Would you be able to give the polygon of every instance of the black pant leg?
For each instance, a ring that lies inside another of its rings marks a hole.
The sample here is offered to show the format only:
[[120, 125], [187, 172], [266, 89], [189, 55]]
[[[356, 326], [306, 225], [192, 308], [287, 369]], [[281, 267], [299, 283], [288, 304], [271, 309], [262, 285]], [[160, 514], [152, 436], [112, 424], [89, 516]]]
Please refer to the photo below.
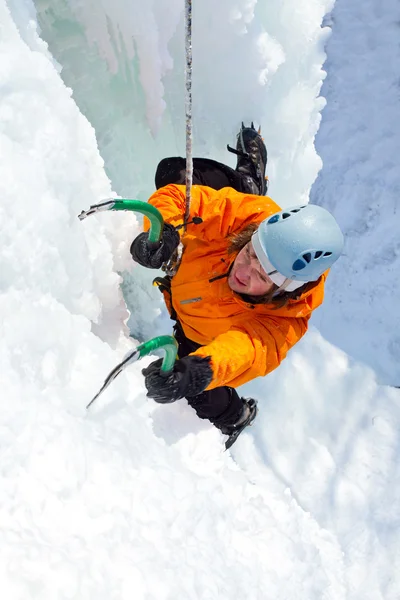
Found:
[[188, 404], [195, 410], [198, 417], [202, 419], [208, 419], [217, 427], [233, 425], [237, 422], [243, 411], [243, 400], [240, 398], [235, 389], [227, 386], [222, 386], [203, 392], [197, 396], [187, 397]]
[[[217, 190], [227, 187], [231, 187], [240, 192], [255, 194], [255, 182], [249, 177], [241, 173], [222, 163], [210, 159], [198, 158], [193, 158], [193, 184], [207, 186]], [[179, 157], [168, 157], [159, 162], [155, 177], [155, 184], [157, 189], [164, 186], [172, 183], [184, 185], [186, 180], [186, 159]]]

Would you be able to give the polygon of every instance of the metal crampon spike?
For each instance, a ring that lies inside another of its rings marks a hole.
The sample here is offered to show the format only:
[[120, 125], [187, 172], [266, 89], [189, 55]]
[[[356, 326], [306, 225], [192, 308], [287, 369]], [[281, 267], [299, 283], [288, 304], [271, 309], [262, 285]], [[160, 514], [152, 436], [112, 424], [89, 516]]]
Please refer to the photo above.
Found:
[[[244, 154], [246, 152], [245, 149], [244, 141], [243, 136], [243, 132], [245, 128], [243, 126], [241, 130], [239, 133], [239, 137], [241, 146], [241, 150]], [[241, 124], [243, 125], [243, 123]]]

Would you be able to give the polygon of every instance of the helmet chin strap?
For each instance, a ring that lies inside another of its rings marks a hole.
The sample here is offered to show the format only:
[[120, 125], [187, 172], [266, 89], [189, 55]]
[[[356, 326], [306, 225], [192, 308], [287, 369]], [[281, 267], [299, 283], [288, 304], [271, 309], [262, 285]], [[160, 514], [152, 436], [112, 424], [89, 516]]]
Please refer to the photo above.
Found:
[[278, 295], [282, 292], [285, 291], [292, 281], [291, 279], [286, 278], [282, 285], [281, 284], [275, 292], [274, 291], [273, 297], [277, 296]]
[[290, 293], [300, 288], [310, 282], [305, 281], [296, 281], [289, 278], [286, 278], [281, 285], [279, 285], [277, 290], [276, 291], [273, 295], [274, 297], [282, 292], [286, 291]]

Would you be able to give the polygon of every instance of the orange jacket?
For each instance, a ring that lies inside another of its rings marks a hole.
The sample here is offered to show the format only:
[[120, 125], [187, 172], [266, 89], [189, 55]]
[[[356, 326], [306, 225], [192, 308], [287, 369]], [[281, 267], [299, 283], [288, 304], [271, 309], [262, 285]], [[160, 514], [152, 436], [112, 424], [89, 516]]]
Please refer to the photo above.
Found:
[[[313, 288], [283, 308], [275, 309], [273, 305], [247, 303], [229, 288], [226, 277], [217, 278], [227, 273], [236, 256], [228, 255], [228, 235], [238, 232], [251, 223], [258, 223], [282, 209], [268, 197], [242, 194], [231, 188], [224, 188], [218, 191], [208, 187], [196, 185], [192, 187], [190, 220], [197, 215], [202, 218], [202, 224], [189, 224], [181, 238], [184, 248], [183, 257], [179, 268], [171, 283], [172, 303], [187, 338], [202, 346], [192, 354], [205, 357], [210, 355], [214, 376], [207, 390], [224, 385], [236, 387], [249, 381], [258, 376], [263, 376], [275, 369], [285, 357], [288, 351], [306, 332], [311, 312], [322, 303], [326, 273], [321, 277]], [[185, 211], [185, 186], [170, 184], [156, 191], [148, 201], [160, 210], [166, 222], [175, 226], [183, 223]]]

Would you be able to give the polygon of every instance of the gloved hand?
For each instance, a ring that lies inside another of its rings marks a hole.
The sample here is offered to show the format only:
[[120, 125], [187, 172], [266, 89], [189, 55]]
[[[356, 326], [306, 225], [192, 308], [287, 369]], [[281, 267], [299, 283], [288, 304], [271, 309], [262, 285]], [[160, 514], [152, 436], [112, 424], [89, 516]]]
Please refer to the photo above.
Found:
[[172, 255], [179, 244], [180, 240], [179, 234], [173, 226], [165, 222], [163, 229], [162, 236], [158, 246], [152, 247], [148, 242], [149, 232], [144, 232], [138, 235], [132, 243], [130, 249], [133, 260], [137, 262], [142, 266], [154, 269], [159, 269]]
[[148, 391], [147, 396], [159, 403], [170, 403], [187, 396], [194, 396], [200, 394], [208, 386], [212, 379], [213, 375], [212, 369], [210, 363], [210, 357], [187, 356], [175, 362], [173, 370], [166, 376], [161, 374], [160, 369], [162, 362], [162, 358], [153, 362], [146, 368], [141, 371], [145, 378], [145, 384]]

